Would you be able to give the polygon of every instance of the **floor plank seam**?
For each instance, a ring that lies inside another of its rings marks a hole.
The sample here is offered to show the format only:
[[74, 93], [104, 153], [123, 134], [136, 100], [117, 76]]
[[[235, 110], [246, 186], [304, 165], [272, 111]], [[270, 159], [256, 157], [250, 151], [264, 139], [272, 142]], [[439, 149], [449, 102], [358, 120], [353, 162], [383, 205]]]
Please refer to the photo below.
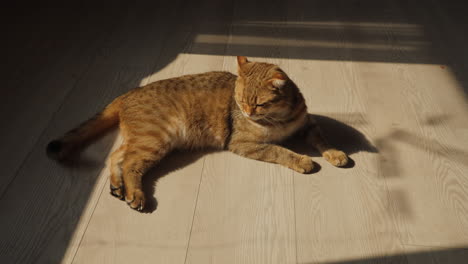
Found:
[[98, 205], [102, 195], [104, 191], [105, 186], [108, 186], [109, 182], [109, 179], [106, 179], [105, 183], [103, 185], [100, 190], [99, 195], [92, 211], [88, 219], [85, 227], [83, 232], [82, 233], [77, 246], [70, 263], [74, 263], [75, 258], [81, 246], [82, 241], [86, 233], [90, 222]]
[[200, 180], [199, 183], [196, 197], [195, 202], [191, 224], [188, 241], [187, 244], [186, 253], [185, 255], [184, 264], [186, 264], [189, 249], [190, 245], [192, 232], [195, 216], [195, 215], [197, 208], [199, 195], [202, 181], [203, 177], [204, 170], [205, 166], [206, 159], [204, 156], [203, 161], [203, 163], [200, 176]]

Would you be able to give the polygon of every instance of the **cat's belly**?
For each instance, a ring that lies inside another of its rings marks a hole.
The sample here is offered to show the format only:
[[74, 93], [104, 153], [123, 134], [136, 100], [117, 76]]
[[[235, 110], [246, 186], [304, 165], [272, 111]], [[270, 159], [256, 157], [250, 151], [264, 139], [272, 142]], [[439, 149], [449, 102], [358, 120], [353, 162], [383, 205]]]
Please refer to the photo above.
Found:
[[229, 126], [220, 121], [213, 124], [208, 122], [206, 123], [184, 124], [180, 129], [179, 137], [179, 147], [184, 148], [201, 148], [210, 147], [214, 148], [223, 149], [229, 136], [230, 132], [228, 128]]

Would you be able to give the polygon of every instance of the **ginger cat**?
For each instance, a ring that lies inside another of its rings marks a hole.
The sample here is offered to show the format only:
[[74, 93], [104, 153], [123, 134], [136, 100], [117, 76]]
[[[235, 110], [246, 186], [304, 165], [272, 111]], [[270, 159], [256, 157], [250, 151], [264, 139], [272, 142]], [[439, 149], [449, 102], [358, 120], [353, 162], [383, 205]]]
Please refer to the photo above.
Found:
[[315, 121], [309, 117], [304, 99], [298, 88], [288, 76], [277, 65], [249, 61], [246, 57], [237, 56], [239, 76], [226, 72], [212, 72], [184, 76], [155, 82], [142, 87], [136, 88], [117, 98], [93, 118], [48, 144], [47, 149], [49, 156], [59, 160], [64, 159], [69, 153], [118, 124], [124, 141], [121, 147], [111, 154], [111, 169], [110, 184], [111, 194], [125, 201], [131, 208], [141, 211], [145, 205], [145, 196], [142, 190], [142, 176], [154, 165], [173, 149], [182, 148], [214, 147], [231, 151], [244, 157], [283, 165], [300, 173], [308, 173], [312, 171], [314, 164], [311, 157], [299, 154], [276, 144], [297, 133], [305, 133], [307, 142], [318, 150], [327, 161], [336, 166], [345, 166], [348, 161], [347, 154], [333, 148], [325, 141]]

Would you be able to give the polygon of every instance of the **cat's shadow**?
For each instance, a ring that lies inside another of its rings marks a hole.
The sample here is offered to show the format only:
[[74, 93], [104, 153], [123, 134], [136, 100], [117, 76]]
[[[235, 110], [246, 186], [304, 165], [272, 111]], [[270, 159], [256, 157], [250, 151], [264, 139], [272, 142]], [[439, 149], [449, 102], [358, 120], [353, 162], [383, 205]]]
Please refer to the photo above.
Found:
[[[205, 155], [209, 153], [218, 152], [211, 149], [198, 151], [175, 151], [167, 156], [156, 166], [147, 173], [143, 179], [143, 186], [146, 197], [146, 204], [144, 212], [150, 213], [156, 210], [158, 203], [155, 194], [158, 180], [171, 172], [181, 169], [197, 161]], [[363, 151], [375, 153], [379, 151], [372, 145], [360, 131], [340, 121], [329, 117], [318, 115], [311, 115], [317, 122], [323, 132], [323, 134], [330, 144], [350, 155]], [[318, 151], [304, 143], [303, 138], [297, 137], [293, 137], [283, 145], [296, 152], [314, 157], [320, 156]], [[351, 156], [350, 161], [345, 168], [351, 168], [356, 165]], [[319, 169], [314, 171], [316, 173]]]
[[175, 171], [182, 169], [198, 160], [208, 153], [218, 152], [220, 150], [207, 149], [205, 150], [197, 150], [193, 151], [183, 150], [176, 150], [169, 154], [165, 157], [142, 178], [143, 190], [146, 196], [146, 200], [145, 207], [143, 211], [145, 213], [150, 213], [156, 210], [158, 205], [158, 201], [155, 197], [156, 190], [159, 179]]
[[[351, 155], [362, 151], [375, 153], [379, 150], [368, 141], [364, 134], [349, 125], [335, 119], [326, 116], [311, 114], [308, 115], [316, 120], [321, 130], [323, 135], [330, 145], [338, 149], [343, 151], [348, 155]], [[313, 157], [321, 157], [320, 153], [314, 148], [305, 143], [304, 145], [305, 140], [303, 137], [293, 136], [282, 144], [284, 146], [298, 153], [307, 155]], [[349, 158], [348, 164], [341, 168], [352, 168], [356, 165], [351, 156]], [[320, 165], [316, 163], [316, 168], [313, 173], [320, 171]]]

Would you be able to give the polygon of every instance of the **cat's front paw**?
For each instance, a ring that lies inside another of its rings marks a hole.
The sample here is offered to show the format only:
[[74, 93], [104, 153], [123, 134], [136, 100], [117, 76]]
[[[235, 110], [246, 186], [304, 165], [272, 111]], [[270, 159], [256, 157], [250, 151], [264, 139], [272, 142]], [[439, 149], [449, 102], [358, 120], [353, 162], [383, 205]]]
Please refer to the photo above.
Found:
[[138, 189], [131, 193], [127, 193], [125, 197], [125, 200], [129, 206], [133, 209], [140, 211], [141, 211], [144, 209], [145, 203], [145, 196], [142, 190], [138, 190]]
[[325, 159], [333, 165], [339, 167], [345, 166], [348, 162], [348, 158], [346, 154], [342, 151], [340, 151], [335, 149], [331, 149], [326, 151], [322, 154]]
[[290, 168], [300, 173], [304, 173], [303, 174], [312, 172], [312, 171], [314, 167], [314, 163], [311, 157], [305, 155], [301, 155], [297, 160]]

